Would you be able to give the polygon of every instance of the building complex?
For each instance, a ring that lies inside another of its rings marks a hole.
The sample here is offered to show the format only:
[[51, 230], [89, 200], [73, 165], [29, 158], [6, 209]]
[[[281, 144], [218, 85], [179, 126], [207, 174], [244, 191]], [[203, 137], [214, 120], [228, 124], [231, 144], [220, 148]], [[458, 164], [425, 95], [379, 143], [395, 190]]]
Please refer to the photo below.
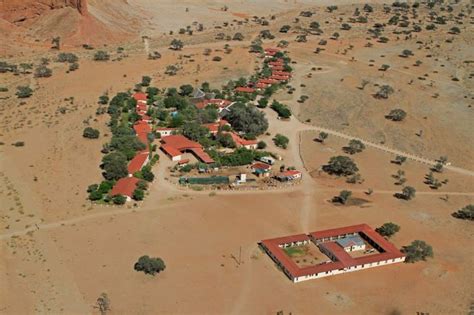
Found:
[[[289, 278], [295, 283], [307, 280], [320, 278], [343, 273], [356, 271], [405, 261], [405, 255], [398, 250], [395, 246], [380, 235], [366, 224], [360, 224], [346, 227], [326, 230], [305, 234], [294, 235], [285, 237], [263, 240], [260, 244], [266, 252]], [[310, 245], [313, 243], [327, 259], [311, 266], [299, 266], [297, 262], [291, 256], [287, 250], [292, 247]]]

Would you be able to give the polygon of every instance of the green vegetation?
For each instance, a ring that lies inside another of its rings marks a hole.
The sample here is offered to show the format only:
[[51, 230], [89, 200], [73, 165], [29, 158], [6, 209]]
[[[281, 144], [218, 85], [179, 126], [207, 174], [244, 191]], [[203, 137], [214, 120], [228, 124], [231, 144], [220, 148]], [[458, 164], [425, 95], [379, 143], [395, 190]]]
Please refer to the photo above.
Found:
[[385, 116], [386, 118], [391, 120], [394, 121], [401, 121], [405, 119], [407, 115], [407, 114], [404, 110], [400, 109], [394, 109], [390, 111], [390, 113]]
[[352, 192], [347, 190], [342, 190], [338, 196], [333, 197], [332, 201], [333, 203], [337, 203], [346, 204], [346, 203], [350, 198], [352, 194]]
[[83, 136], [84, 138], [95, 139], [99, 138], [100, 133], [99, 130], [95, 129], [91, 127], [86, 127], [83, 132]]
[[323, 170], [331, 175], [346, 176], [352, 175], [359, 171], [359, 170], [356, 164], [350, 157], [344, 156], [336, 156], [330, 158], [328, 164], [323, 166]]
[[456, 218], [465, 220], [474, 221], [474, 204], [469, 204], [462, 208], [452, 214], [452, 216]]
[[292, 247], [287, 247], [283, 248], [283, 250], [288, 256], [293, 257], [303, 256], [306, 254], [307, 250], [308, 249], [304, 246], [290, 246]]
[[394, 223], [390, 222], [386, 223], [385, 223], [381, 226], [375, 229], [376, 232], [385, 237], [390, 237], [400, 231], [400, 226]]
[[268, 128], [268, 122], [266, 118], [264, 113], [258, 110], [253, 106], [240, 103], [235, 103], [231, 108], [231, 112], [225, 117], [229, 122], [235, 131], [244, 132], [244, 133], [251, 136], [257, 136], [265, 132]]
[[136, 271], [140, 271], [154, 276], [155, 274], [165, 270], [166, 266], [164, 262], [161, 258], [152, 258], [147, 255], [145, 255], [140, 257], [136, 263], [135, 262], [134, 268]]
[[421, 260], [426, 261], [427, 258], [432, 258], [434, 255], [432, 247], [425, 242], [420, 240], [414, 240], [410, 245], [402, 247], [401, 251], [406, 254], [406, 257], [405, 262], [408, 263], [413, 263]]
[[284, 149], [286, 149], [289, 143], [289, 139], [285, 136], [280, 134], [276, 134], [274, 138], [272, 140], [274, 141], [275, 145]]
[[33, 90], [28, 86], [19, 86], [18, 85], [16, 94], [18, 98], [28, 98], [33, 95]]
[[348, 144], [349, 145], [343, 148], [343, 149], [346, 153], [353, 154], [362, 152], [365, 148], [365, 146], [361, 141], [356, 139], [352, 139]]
[[291, 117], [291, 110], [285, 105], [274, 100], [271, 105], [270, 107], [278, 113], [279, 117], [287, 119]]
[[108, 61], [110, 58], [110, 56], [107, 52], [100, 50], [95, 53], [93, 58], [95, 62], [96, 61]]
[[34, 76], [38, 78], [42, 78], [51, 77], [52, 75], [52, 70], [44, 65], [41, 65], [35, 69], [35, 73]]

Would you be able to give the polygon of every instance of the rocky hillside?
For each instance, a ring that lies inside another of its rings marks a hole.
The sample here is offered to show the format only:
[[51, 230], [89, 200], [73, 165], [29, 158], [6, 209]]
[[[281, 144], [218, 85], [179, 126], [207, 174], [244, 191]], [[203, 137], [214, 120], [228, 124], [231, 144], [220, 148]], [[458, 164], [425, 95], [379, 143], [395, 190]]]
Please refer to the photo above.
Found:
[[0, 6], [3, 10], [0, 10], [0, 17], [11, 23], [20, 24], [27, 24], [35, 19], [44, 15], [50, 11], [69, 7], [75, 9], [82, 15], [87, 15], [88, 11], [87, 0], [0, 0]]

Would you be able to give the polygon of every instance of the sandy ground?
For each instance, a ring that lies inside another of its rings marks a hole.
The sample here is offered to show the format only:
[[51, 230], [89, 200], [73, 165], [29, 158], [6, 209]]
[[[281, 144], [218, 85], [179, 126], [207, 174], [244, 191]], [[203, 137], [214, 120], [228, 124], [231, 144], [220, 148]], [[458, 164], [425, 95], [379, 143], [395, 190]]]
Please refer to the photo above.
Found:
[[[474, 201], [474, 177], [448, 171], [437, 176], [450, 182], [435, 192], [422, 183], [429, 166], [411, 161], [400, 167], [390, 163], [394, 155], [372, 148], [354, 156], [365, 182], [351, 185], [317, 171], [333, 155], [340, 154], [346, 140], [330, 136], [324, 145], [314, 142], [315, 131], [299, 132], [317, 126], [324, 126], [432, 159], [445, 154], [457, 166], [473, 171], [472, 109], [468, 107], [470, 83], [462, 64], [469, 54], [469, 33], [453, 42], [457, 55], [446, 59], [452, 47], [444, 44], [445, 32], [437, 32], [434, 40], [441, 43], [436, 62], [425, 58], [419, 68], [410, 66], [421, 53], [415, 50], [415, 38], [403, 45], [393, 39], [389, 44], [364, 49], [365, 35], [359, 30], [342, 34], [341, 41], [331, 41], [320, 55], [312, 53], [320, 38], [310, 36], [308, 43], [294, 43], [295, 34], [277, 35], [291, 41], [288, 49], [295, 64], [294, 96], [279, 92], [276, 98], [292, 107], [295, 116], [288, 122], [278, 120], [271, 109], [264, 110], [270, 122], [269, 136], [263, 136], [270, 149], [281, 155], [286, 163], [304, 171], [303, 183], [289, 189], [266, 192], [219, 192], [213, 197], [209, 193], [182, 190], [165, 180], [168, 162], [163, 155], [154, 171], [157, 178], [143, 204], [120, 208], [92, 206], [86, 199], [86, 186], [99, 180], [100, 149], [107, 140], [106, 116], [95, 116], [97, 98], [107, 90], [111, 95], [132, 87], [145, 75], [151, 75], [159, 88], [206, 82], [218, 86], [229, 79], [251, 74], [260, 61], [246, 51], [248, 43], [229, 42], [234, 50], [229, 56], [221, 51], [226, 42], [213, 42], [212, 31], [186, 40], [183, 52], [174, 52], [164, 49], [170, 39], [151, 38], [151, 49], [159, 48], [164, 57], [156, 61], [147, 60], [143, 43], [139, 41], [125, 45], [129, 57], [119, 61], [100, 63], [91, 61], [92, 52], [79, 50], [80, 69], [67, 75], [65, 65], [52, 63], [54, 74], [50, 79], [35, 79], [30, 75], [0, 74], [0, 85], [11, 88], [0, 102], [0, 196], [0, 297], [0, 314], [84, 314], [97, 312], [92, 306], [102, 291], [111, 297], [113, 314], [177, 313], [182, 314], [274, 314], [280, 310], [297, 314], [387, 314], [395, 308], [404, 313], [465, 314], [471, 302], [474, 282], [471, 271], [473, 235], [470, 224], [450, 217], [452, 212]], [[399, 247], [420, 238], [434, 247], [435, 259], [413, 265], [403, 264], [343, 275], [293, 285], [256, 246], [261, 239], [365, 222], [375, 227], [391, 220], [403, 228], [392, 240]], [[143, 254], [162, 257], [167, 265], [166, 271], [154, 278], [133, 271], [133, 263]], [[417, 198], [408, 202], [393, 198], [393, 193], [400, 190], [391, 176], [398, 169], [405, 170], [409, 185], [417, 188]], [[363, 205], [346, 207], [332, 205], [329, 200], [343, 189], [352, 190], [355, 197], [368, 200]], [[374, 100], [371, 96], [379, 82], [391, 83], [397, 90], [387, 101]], [[14, 60], [38, 62], [41, 56], [55, 56], [39, 44]], [[21, 104], [13, 95], [17, 85], [30, 83], [35, 89], [34, 96]], [[399, 105], [408, 112], [408, 118], [400, 123], [389, 122], [382, 117], [392, 108]], [[330, 16], [317, 7], [315, 20], [329, 21], [325, 35], [337, 28], [337, 15]], [[269, 28], [276, 29], [297, 15], [284, 12], [287, 4], [282, 1], [274, 7], [284, 13]], [[274, 148], [270, 138], [278, 132], [289, 136], [290, 144], [287, 150]], [[88, 125], [101, 129], [101, 138], [95, 142], [82, 139], [82, 129]], [[226, 14], [253, 12], [252, 2], [234, 2]], [[175, 77], [163, 76], [165, 66], [175, 62], [183, 67]], [[199, 14], [211, 17], [221, 2], [210, 2]], [[417, 54], [409, 60], [395, 57], [406, 45]], [[263, 27], [251, 25], [241, 27], [244, 34], [257, 34]], [[393, 68], [383, 74], [376, 69], [387, 61]], [[372, 81], [363, 91], [356, 88], [365, 77]], [[434, 85], [415, 79], [427, 72]], [[302, 105], [296, 101], [303, 93], [311, 97]], [[339, 53], [351, 43], [355, 47], [345, 55]], [[203, 49], [215, 49], [210, 57], [202, 56]], [[142, 6], [152, 13], [151, 2], [142, 1]], [[192, 3], [181, 2], [180, 6], [198, 10]], [[220, 63], [210, 61], [215, 54], [224, 58]], [[25, 147], [10, 146], [15, 141], [25, 141]], [[413, 135], [420, 129], [425, 130], [423, 139]], [[243, 262], [240, 266], [236, 262], [241, 247]], [[455, 73], [463, 80], [456, 82], [450, 79]], [[364, 193], [369, 187], [375, 191], [370, 197]], [[313, 72], [311, 79], [305, 77], [308, 72]]]

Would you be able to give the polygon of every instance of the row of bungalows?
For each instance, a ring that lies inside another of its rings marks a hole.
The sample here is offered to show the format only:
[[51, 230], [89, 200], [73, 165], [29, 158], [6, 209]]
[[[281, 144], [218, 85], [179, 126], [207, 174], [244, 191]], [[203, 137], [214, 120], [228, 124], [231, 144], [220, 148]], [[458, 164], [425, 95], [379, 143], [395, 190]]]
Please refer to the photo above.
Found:
[[145, 150], [138, 152], [132, 159], [127, 166], [128, 172], [128, 177], [122, 178], [118, 180], [110, 192], [110, 196], [121, 195], [126, 197], [127, 201], [131, 201], [134, 192], [140, 179], [133, 176], [136, 173], [140, 171], [143, 167], [149, 163], [150, 157], [150, 153], [148, 149], [148, 135], [152, 130], [149, 124], [152, 118], [146, 115], [148, 109], [147, 104], [147, 94], [138, 91], [131, 96], [137, 101], [136, 108], [136, 112], [141, 118], [132, 126], [138, 139], [147, 146]]

